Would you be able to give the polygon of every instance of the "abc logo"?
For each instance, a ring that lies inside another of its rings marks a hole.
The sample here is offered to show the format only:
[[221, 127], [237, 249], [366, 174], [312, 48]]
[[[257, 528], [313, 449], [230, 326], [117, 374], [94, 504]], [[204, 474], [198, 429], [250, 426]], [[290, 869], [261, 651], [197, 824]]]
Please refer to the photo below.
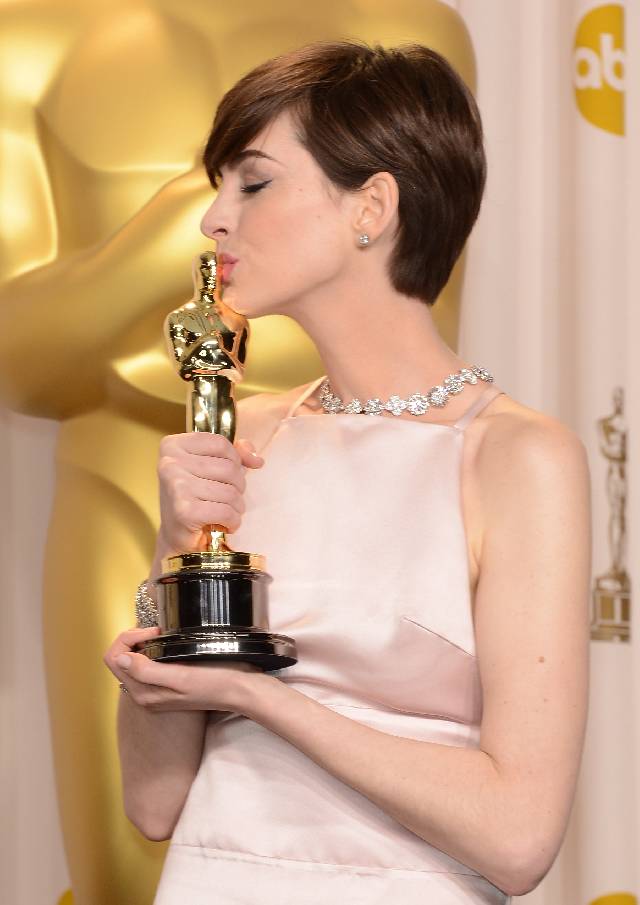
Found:
[[613, 893], [613, 894], [602, 896], [591, 902], [590, 905], [637, 905], [637, 900], [634, 895], [626, 893]]
[[574, 85], [577, 107], [586, 120], [599, 128], [618, 135], [624, 135], [625, 61], [624, 32], [624, 8], [619, 4], [609, 4], [595, 7], [588, 11], [577, 26], [574, 45]]

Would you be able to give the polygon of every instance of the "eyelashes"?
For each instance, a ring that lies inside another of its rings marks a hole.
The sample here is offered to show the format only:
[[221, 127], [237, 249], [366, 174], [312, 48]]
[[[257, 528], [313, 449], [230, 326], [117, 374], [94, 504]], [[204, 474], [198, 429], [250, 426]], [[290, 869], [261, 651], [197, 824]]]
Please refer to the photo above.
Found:
[[251, 194], [256, 193], [262, 189], [272, 181], [270, 179], [260, 182], [247, 185], [243, 185], [241, 188], [241, 192], [247, 194]]

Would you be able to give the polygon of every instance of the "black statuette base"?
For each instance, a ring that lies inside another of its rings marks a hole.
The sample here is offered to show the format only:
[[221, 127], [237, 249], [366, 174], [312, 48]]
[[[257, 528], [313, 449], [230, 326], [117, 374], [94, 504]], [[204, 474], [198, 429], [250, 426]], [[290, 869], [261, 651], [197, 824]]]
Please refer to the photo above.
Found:
[[221, 662], [247, 662], [257, 666], [266, 671], [281, 669], [293, 665], [297, 662], [295, 643], [288, 637], [258, 630], [250, 631], [241, 628], [235, 631], [222, 630], [187, 634], [175, 633], [161, 636], [144, 643], [144, 653], [152, 659], [168, 662], [208, 661]]
[[265, 572], [251, 569], [230, 572], [203, 570], [183, 570], [161, 576], [157, 583], [157, 599], [160, 624], [164, 631], [186, 633], [192, 630], [198, 631], [207, 626], [244, 626], [245, 631], [267, 624], [267, 586], [272, 578]]
[[217, 662], [241, 661], [251, 663], [265, 670], [282, 669], [297, 662], [295, 641], [287, 636], [271, 633], [267, 627], [267, 589], [272, 577], [260, 569], [228, 570], [202, 569], [182, 569], [162, 576], [155, 582], [161, 635], [139, 645], [139, 650], [154, 660], [176, 662], [212, 661]]

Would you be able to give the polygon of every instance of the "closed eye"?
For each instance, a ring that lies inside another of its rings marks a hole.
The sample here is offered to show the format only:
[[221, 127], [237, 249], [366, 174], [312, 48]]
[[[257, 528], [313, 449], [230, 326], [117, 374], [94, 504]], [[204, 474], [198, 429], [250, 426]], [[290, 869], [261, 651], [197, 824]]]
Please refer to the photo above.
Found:
[[255, 193], [259, 191], [271, 182], [271, 179], [261, 182], [242, 186], [240, 190], [244, 193]]

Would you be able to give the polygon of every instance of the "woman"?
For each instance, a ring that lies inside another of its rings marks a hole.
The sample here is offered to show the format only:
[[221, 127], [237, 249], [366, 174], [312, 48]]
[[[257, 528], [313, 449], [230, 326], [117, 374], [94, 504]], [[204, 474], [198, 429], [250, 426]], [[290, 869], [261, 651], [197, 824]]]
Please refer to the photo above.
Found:
[[268, 62], [241, 79], [220, 105], [203, 159], [218, 194], [202, 220], [202, 232], [219, 243], [226, 303], [249, 318], [276, 312], [294, 318], [313, 338], [326, 368], [325, 378], [281, 396], [258, 395], [240, 404], [238, 444], [205, 434], [180, 434], [163, 440], [159, 466], [162, 522], [151, 577], [159, 575], [162, 555], [203, 546], [203, 525], [222, 522], [233, 534], [234, 547], [264, 553], [274, 581], [270, 593], [270, 627], [296, 638], [300, 662], [289, 670], [263, 675], [246, 666], [185, 666], [151, 662], [131, 649], [158, 629], [134, 629], [119, 636], [104, 659], [122, 684], [119, 729], [125, 807], [131, 819], [149, 839], [172, 839], [156, 903], [328, 903], [502, 903], [533, 888], [547, 872], [562, 841], [576, 780], [585, 723], [588, 637], [589, 515], [588, 474], [583, 445], [565, 426], [508, 398], [484, 371], [461, 359], [440, 339], [429, 313], [477, 217], [485, 180], [481, 125], [475, 102], [461, 80], [438, 54], [419, 46], [390, 50], [343, 43], [315, 45]]

